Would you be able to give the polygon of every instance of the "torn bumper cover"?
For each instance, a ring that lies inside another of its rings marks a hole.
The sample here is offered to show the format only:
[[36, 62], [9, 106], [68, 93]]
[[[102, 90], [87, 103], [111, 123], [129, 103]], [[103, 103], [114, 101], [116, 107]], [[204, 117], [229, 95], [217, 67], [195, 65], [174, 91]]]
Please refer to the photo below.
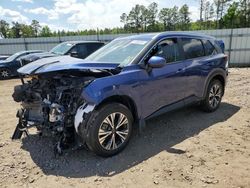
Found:
[[[78, 109], [75, 116], [74, 125], [76, 133], [79, 133], [79, 126], [82, 125], [82, 128], [85, 129], [86, 129], [87, 123], [87, 121], [92, 111], [94, 110], [95, 106], [95, 105], [88, 104], [84, 103], [86, 104], [81, 105]], [[85, 133], [84, 136], [86, 133], [85, 131]]]

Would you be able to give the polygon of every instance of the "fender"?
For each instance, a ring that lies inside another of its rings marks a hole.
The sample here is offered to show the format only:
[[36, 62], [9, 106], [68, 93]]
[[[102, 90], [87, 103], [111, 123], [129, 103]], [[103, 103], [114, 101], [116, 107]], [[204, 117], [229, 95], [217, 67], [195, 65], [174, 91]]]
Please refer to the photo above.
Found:
[[134, 102], [138, 117], [142, 116], [141, 115], [141, 103], [144, 102], [140, 100], [141, 81], [148, 77], [147, 72], [143, 69], [139, 68], [139, 65], [138, 67], [133, 69], [134, 70], [127, 70], [123, 71], [120, 73], [111, 77], [107, 77], [99, 78], [90, 83], [87, 87], [83, 89], [81, 96], [88, 104], [91, 104], [97, 106], [103, 102], [106, 99], [113, 96], [125, 96], [129, 98]]
[[208, 75], [206, 79], [204, 88], [203, 89], [203, 93], [202, 97], [203, 95], [202, 99], [204, 99], [206, 96], [206, 92], [208, 88], [208, 86], [212, 79], [216, 76], [222, 76], [224, 80], [225, 85], [226, 85], [227, 75], [226, 71], [221, 68], [215, 68], [217, 69], [213, 69]]
[[[113, 96], [125, 96], [129, 98], [133, 101], [138, 117], [140, 117], [141, 112], [141, 108], [140, 99], [138, 92], [140, 88], [140, 84], [137, 80], [143, 77], [144, 71], [139, 70], [135, 70], [122, 73], [108, 77], [98, 78], [92, 82], [82, 90], [81, 98], [83, 99], [84, 103], [79, 107], [75, 116], [75, 120], [74, 124], [76, 132], [79, 134], [79, 131], [81, 131], [81, 135], [86, 135], [87, 131], [87, 127], [86, 126], [89, 118], [91, 114], [96, 108], [100, 104], [105, 100]], [[79, 130], [80, 125], [83, 127]], [[135, 79], [131, 81], [131, 78]]]

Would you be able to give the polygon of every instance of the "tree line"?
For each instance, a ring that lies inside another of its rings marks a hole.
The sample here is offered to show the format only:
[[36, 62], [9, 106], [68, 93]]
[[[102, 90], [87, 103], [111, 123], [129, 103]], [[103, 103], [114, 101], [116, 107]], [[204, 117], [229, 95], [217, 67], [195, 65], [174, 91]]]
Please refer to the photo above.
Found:
[[82, 35], [92, 35], [97, 33], [97, 31], [93, 29], [88, 30], [74, 31], [67, 31], [63, 30], [53, 31], [47, 25], [43, 26], [41, 26], [39, 22], [36, 20], [32, 20], [31, 24], [24, 24], [17, 22], [12, 22], [11, 24], [7, 22], [4, 20], [0, 20], [0, 36], [3, 38], [18, 38], [37, 37], [54, 37], [63, 36]]
[[125, 24], [124, 25], [124, 30], [127, 30], [133, 32], [150, 32], [166, 30], [188, 30], [190, 27], [190, 21], [191, 23], [189, 8], [185, 3], [180, 9], [176, 5], [172, 8], [162, 8], [159, 12], [158, 8], [158, 4], [154, 2], [155, 3], [151, 3], [147, 8], [143, 5], [139, 5], [139, 4], [134, 6], [129, 13], [123, 13], [120, 17], [120, 21]]
[[190, 7], [186, 4], [180, 7], [175, 6], [171, 8], [165, 8], [159, 9], [158, 4], [154, 2], [147, 6], [137, 4], [127, 13], [122, 13], [120, 20], [124, 27], [121, 27], [100, 29], [89, 29], [74, 31], [67, 31], [63, 30], [57, 31], [53, 31], [47, 26], [41, 26], [37, 20], [32, 20], [31, 24], [25, 24], [17, 22], [8, 23], [4, 20], [0, 20], [0, 36], [3, 38], [38, 37], [66, 36], [83, 35], [130, 33], [157, 32], [162, 31], [185, 30], [197, 30], [216, 29], [237, 28], [250, 27], [250, 0], [240, 0], [236, 1], [228, 0], [214, 0], [212, 3], [208, 0], [196, 0], [199, 5], [199, 17], [196, 21], [192, 21], [190, 17]]
[[186, 4], [180, 7], [175, 6], [171, 8], [166, 8], [158, 9], [158, 3], [151, 3], [147, 8], [143, 5], [136, 5], [127, 13], [123, 13], [120, 17], [121, 22], [124, 24], [124, 30], [134, 32], [146, 32], [180, 30], [197, 30], [218, 29], [237, 28], [250, 27], [250, 0], [241, 0], [237, 1], [227, 0], [214, 0], [211, 4], [211, 1], [207, 0], [197, 0], [199, 3], [199, 18], [195, 21], [191, 21], [190, 15], [191, 15], [189, 6]]

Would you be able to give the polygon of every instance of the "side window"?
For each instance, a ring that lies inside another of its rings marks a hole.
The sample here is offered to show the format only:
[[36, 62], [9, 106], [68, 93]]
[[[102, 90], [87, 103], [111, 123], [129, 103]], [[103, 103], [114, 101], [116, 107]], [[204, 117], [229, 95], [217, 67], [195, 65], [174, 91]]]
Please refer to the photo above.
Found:
[[89, 55], [104, 45], [105, 44], [99, 43], [89, 43], [88, 45], [87, 43], [88, 53], [87, 55]]
[[205, 50], [207, 56], [217, 54], [217, 52], [215, 48], [211, 43], [211, 42], [207, 40], [203, 40], [203, 42]]
[[76, 48], [78, 55], [79, 58], [84, 58], [88, 55], [88, 51], [87, 46], [86, 44], [80, 44], [76, 45]]
[[182, 59], [181, 56], [181, 55], [177, 41], [177, 39], [168, 39], [161, 41], [158, 45], [156, 49], [155, 53], [151, 54], [153, 55], [162, 57], [166, 59], [167, 63], [178, 61]]
[[73, 46], [69, 51], [67, 54], [69, 54], [73, 52], [78, 52], [76, 50], [76, 46]]
[[183, 48], [185, 55], [186, 59], [190, 59], [200, 57], [205, 56], [205, 53], [203, 45], [201, 41], [202, 40], [196, 39], [186, 38], [182, 38], [182, 42]]

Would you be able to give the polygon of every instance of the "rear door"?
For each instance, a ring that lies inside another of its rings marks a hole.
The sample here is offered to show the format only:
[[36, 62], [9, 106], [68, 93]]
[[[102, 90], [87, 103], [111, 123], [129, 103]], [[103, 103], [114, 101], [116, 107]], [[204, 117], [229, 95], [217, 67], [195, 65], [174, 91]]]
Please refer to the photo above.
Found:
[[204, 86], [206, 81], [207, 76], [212, 69], [216, 67], [219, 62], [221, 58], [218, 54], [217, 50], [216, 49], [213, 45], [208, 39], [190, 38], [182, 38], [182, 43], [183, 49], [185, 56], [186, 71], [187, 81], [187, 85], [188, 89], [186, 93], [186, 97], [189, 98], [196, 97], [194, 98], [199, 98], [203, 97]]
[[182, 41], [182, 45], [185, 57], [185, 62], [186, 68], [185, 73], [186, 71], [187, 84], [187, 88], [188, 88], [185, 94], [185, 98], [190, 98], [194, 97], [193, 100], [196, 97], [199, 97], [202, 89], [202, 79], [203, 79], [201, 71], [202, 67], [206, 61], [207, 57], [206, 56], [205, 50], [202, 42], [203, 41], [198, 38], [194, 38], [186, 37], [181, 39]]

